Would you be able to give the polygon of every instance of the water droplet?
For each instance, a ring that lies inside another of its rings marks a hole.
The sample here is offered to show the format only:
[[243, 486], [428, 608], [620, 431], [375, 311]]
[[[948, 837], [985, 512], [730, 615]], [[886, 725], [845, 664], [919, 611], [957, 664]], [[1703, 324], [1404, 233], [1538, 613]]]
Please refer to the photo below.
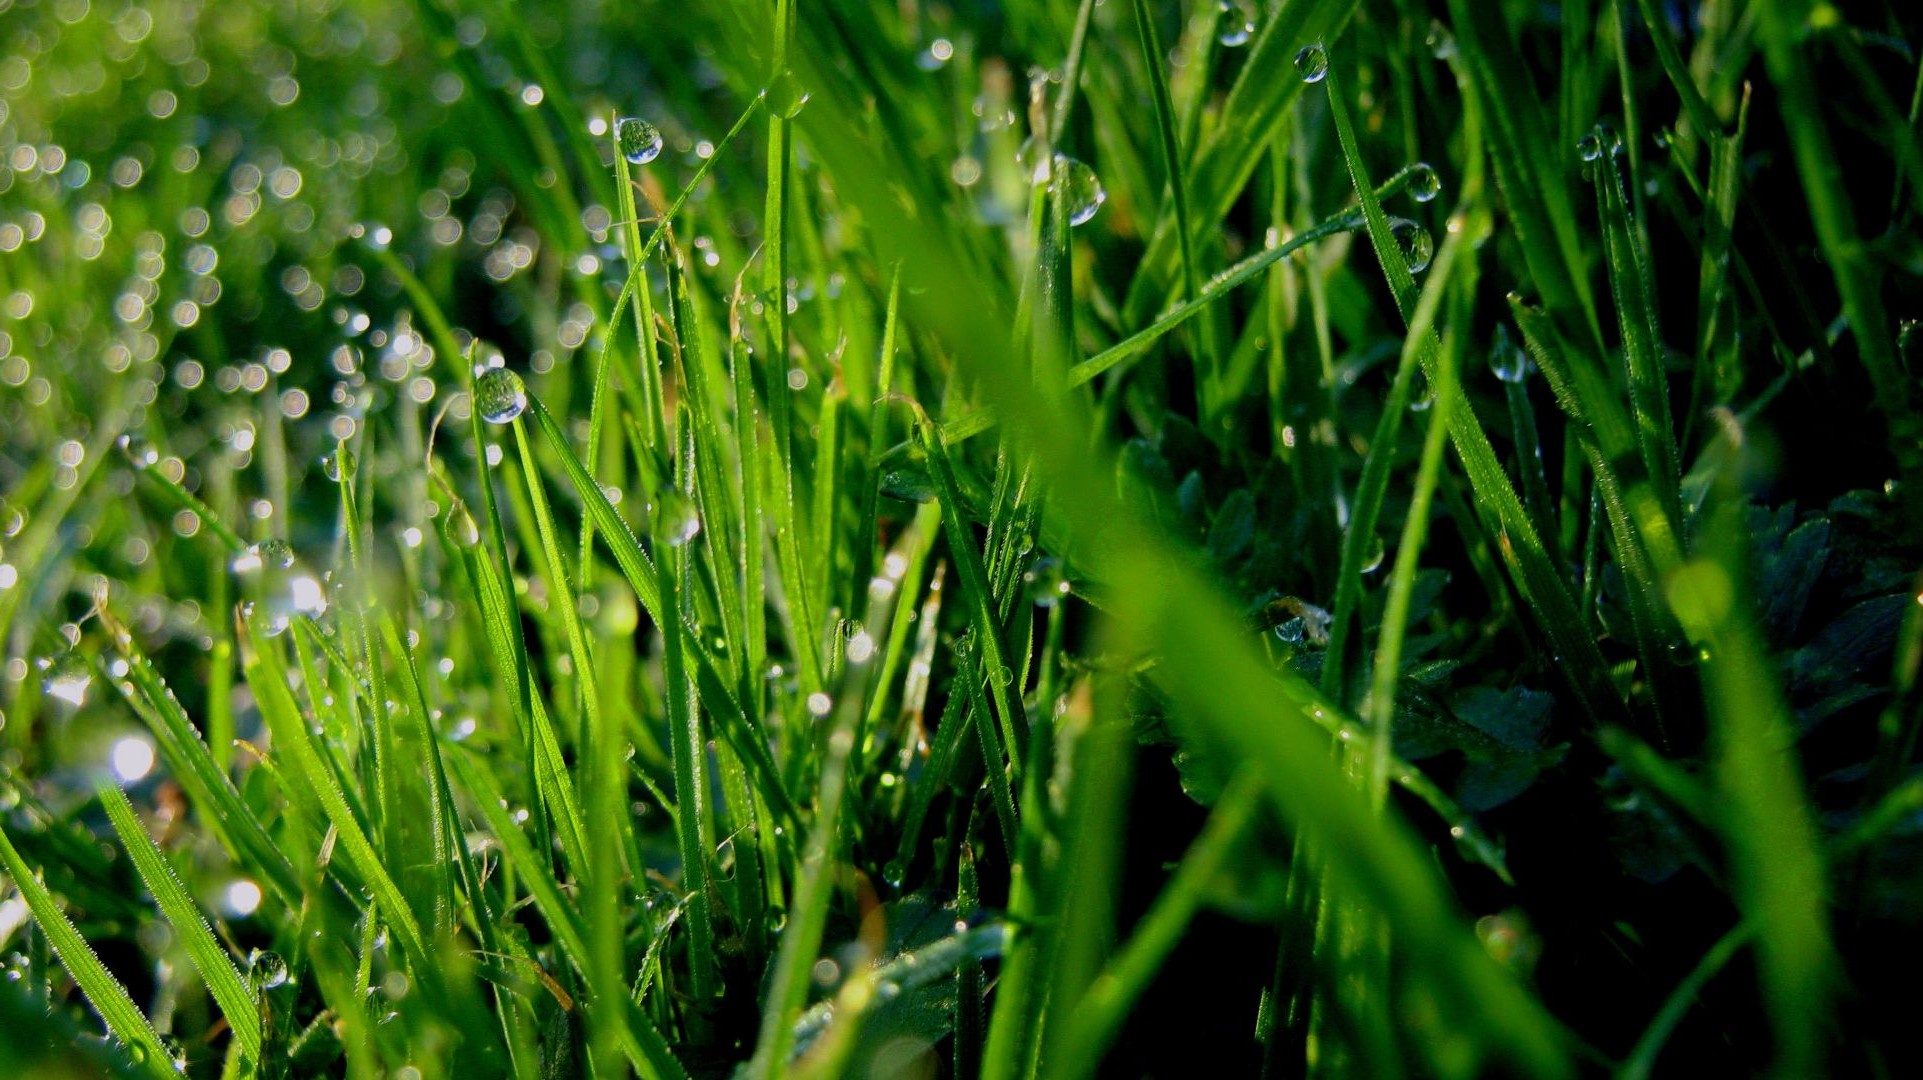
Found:
[[888, 862], [883, 870], [883, 878], [890, 886], [898, 889], [902, 887], [905, 880], [905, 868], [902, 862], [898, 859]]
[[1048, 183], [1052, 173], [1052, 159], [1046, 141], [1037, 136], [1031, 135], [1018, 146], [1015, 158], [1018, 167], [1033, 186]]
[[262, 620], [261, 629], [270, 637], [285, 631], [295, 616], [320, 617], [328, 607], [327, 590], [319, 579], [299, 566], [293, 549], [283, 540], [267, 539], [252, 545], [231, 561], [229, 569], [247, 582], [254, 595], [243, 607], [243, 615], [251, 620], [257, 616]]
[[256, 950], [252, 955], [249, 967], [249, 978], [256, 990], [266, 990], [278, 988], [286, 984], [289, 978], [288, 964], [277, 952]]
[[674, 548], [684, 546], [698, 534], [702, 527], [698, 509], [693, 501], [678, 491], [670, 489], [664, 493], [654, 515], [654, 527], [663, 541]]
[[1583, 162], [1594, 162], [1600, 159], [1602, 152], [1602, 142], [1596, 133], [1592, 131], [1581, 136], [1576, 145], [1577, 154]]
[[185, 1045], [176, 1037], [170, 1034], [162, 1034], [160, 1038], [160, 1044], [175, 1072], [183, 1074], [186, 1070], [188, 1057]]
[[662, 150], [664, 142], [659, 130], [651, 123], [636, 116], [619, 119], [616, 128], [617, 143], [622, 154], [630, 164], [644, 165], [654, 160]]
[[343, 445], [322, 457], [323, 470], [328, 479], [335, 483], [344, 483], [355, 475], [357, 467], [357, 459], [351, 450]]
[[1044, 556], [1037, 559], [1024, 571], [1022, 579], [1025, 593], [1030, 602], [1044, 608], [1055, 606], [1071, 589], [1065, 575], [1062, 560], [1052, 556]]
[[1318, 83], [1326, 77], [1328, 66], [1328, 58], [1325, 50], [1320, 44], [1314, 44], [1303, 47], [1295, 56], [1294, 64], [1300, 76], [1306, 83]]
[[484, 420], [494, 424], [507, 424], [519, 417], [526, 408], [528, 401], [523, 382], [519, 375], [505, 368], [491, 367], [476, 379], [473, 394], [476, 409]]
[[1410, 167], [1407, 183], [1407, 191], [1416, 202], [1426, 203], [1432, 201], [1440, 194], [1442, 186], [1439, 177], [1431, 165], [1425, 162], [1418, 162]]
[[1004, 665], [995, 665], [989, 669], [989, 677], [991, 682], [998, 687], [1008, 687], [1014, 682], [1014, 674], [1010, 668]]
[[810, 99], [811, 92], [791, 69], [787, 69], [776, 76], [769, 85], [767, 91], [767, 105], [774, 113], [784, 119], [793, 119], [800, 113]]
[[1081, 161], [1057, 154], [1055, 182], [1062, 185], [1062, 194], [1067, 210], [1069, 225], [1079, 226], [1090, 221], [1106, 199], [1106, 193], [1092, 168]]
[[159, 462], [159, 454], [144, 437], [136, 433], [127, 433], [120, 436], [117, 442], [118, 448], [134, 468], [144, 470], [152, 467]]
[[1600, 145], [1601, 149], [1612, 157], [1619, 155], [1623, 150], [1623, 141], [1619, 133], [1610, 125], [1606, 123], [1598, 123], [1594, 129]]
[[238, 574], [251, 574], [266, 570], [284, 570], [292, 567], [297, 559], [294, 551], [286, 541], [275, 538], [270, 538], [251, 545], [230, 561], [230, 569]]
[[1425, 412], [1433, 406], [1435, 398], [1434, 391], [1426, 376], [1418, 373], [1416, 377], [1416, 383], [1409, 404], [1410, 412]]
[[1433, 257], [1434, 249], [1433, 239], [1425, 227], [1409, 219], [1396, 218], [1391, 220], [1390, 227], [1410, 274], [1420, 273], [1428, 268]]
[[1490, 367], [1499, 380], [1509, 383], [1521, 383], [1525, 378], [1531, 363], [1525, 351], [1517, 344], [1505, 325], [1498, 324], [1490, 357]]
[[1218, 31], [1218, 40], [1222, 46], [1232, 48], [1246, 44], [1255, 34], [1257, 13], [1251, 0], [1219, 0], [1220, 21]]
[[460, 547], [469, 548], [478, 547], [481, 541], [481, 532], [475, 519], [464, 502], [456, 501], [450, 509], [448, 519], [447, 532], [451, 540]]
[[925, 452], [915, 442], [903, 442], [883, 454], [878, 467], [880, 491], [882, 495], [905, 502], [926, 503], [933, 501], [938, 493]]
[[83, 657], [71, 651], [40, 660], [42, 690], [47, 695], [75, 708], [83, 705], [93, 678], [93, 670]]
[[1372, 535], [1367, 549], [1358, 568], [1360, 572], [1366, 574], [1375, 572], [1382, 566], [1386, 555], [1384, 543], [1380, 535]]

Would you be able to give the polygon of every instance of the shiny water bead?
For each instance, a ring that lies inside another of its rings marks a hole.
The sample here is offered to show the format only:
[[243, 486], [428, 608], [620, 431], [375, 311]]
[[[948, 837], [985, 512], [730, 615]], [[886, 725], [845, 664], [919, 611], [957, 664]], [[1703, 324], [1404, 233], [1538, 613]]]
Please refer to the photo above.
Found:
[[275, 952], [256, 950], [250, 959], [248, 975], [249, 980], [257, 990], [269, 990], [278, 988], [286, 984], [289, 978], [289, 971], [287, 963], [281, 955]]
[[82, 705], [93, 680], [93, 670], [83, 657], [70, 650], [40, 661], [42, 691], [48, 696], [75, 708]]
[[673, 547], [684, 546], [700, 533], [702, 525], [698, 509], [691, 499], [677, 491], [670, 490], [664, 493], [654, 515], [654, 528], [664, 542]]
[[810, 99], [811, 92], [791, 69], [785, 69], [772, 80], [767, 89], [767, 104], [771, 111], [785, 119], [793, 119], [800, 113]]
[[1577, 154], [1583, 162], [1595, 162], [1601, 158], [1603, 150], [1602, 139], [1592, 130], [1580, 137], [1576, 145]]
[[1244, 45], [1255, 35], [1257, 13], [1251, 0], [1219, 0], [1219, 15], [1218, 40], [1222, 46], [1232, 48]]
[[229, 568], [238, 574], [254, 574], [266, 570], [283, 570], [293, 567], [296, 558], [294, 551], [286, 541], [275, 538], [270, 538], [253, 544], [234, 557]]
[[1090, 221], [1106, 199], [1106, 193], [1092, 168], [1081, 161], [1058, 154], [1055, 165], [1057, 176], [1056, 182], [1062, 185], [1062, 191], [1070, 226], [1079, 226]]
[[1507, 383], [1521, 383], [1526, 376], [1530, 362], [1526, 353], [1515, 341], [1506, 326], [1498, 324], [1490, 356], [1490, 368], [1498, 379]]
[[1433, 239], [1426, 228], [1415, 221], [1398, 218], [1391, 221], [1390, 227], [1410, 274], [1420, 273], [1428, 268], [1435, 252]]
[[1407, 191], [1415, 201], [1425, 203], [1432, 201], [1440, 194], [1442, 185], [1439, 177], [1431, 165], [1425, 162], [1417, 162], [1408, 169]]
[[924, 503], [933, 501], [939, 493], [926, 454], [918, 444], [904, 441], [886, 452], [879, 463], [879, 487], [882, 495], [905, 502]]
[[618, 120], [616, 128], [617, 143], [623, 156], [630, 164], [644, 165], [654, 160], [661, 152], [664, 142], [659, 130], [652, 123], [637, 117], [628, 117]]
[[519, 375], [503, 367], [490, 367], [477, 378], [474, 388], [474, 406], [482, 419], [492, 424], [507, 424], [519, 417], [527, 407], [528, 400], [523, 382]]
[[1064, 572], [1062, 560], [1053, 556], [1044, 556], [1035, 560], [1023, 573], [1022, 580], [1025, 593], [1030, 602], [1040, 607], [1053, 607], [1069, 594], [1070, 586]]
[[1316, 83], [1321, 81], [1327, 76], [1328, 60], [1326, 51], [1320, 44], [1312, 44], [1300, 49], [1294, 59], [1294, 64], [1301, 78], [1308, 83]]
[[1034, 185], [1047, 184], [1052, 174], [1052, 158], [1045, 140], [1031, 135], [1018, 146], [1015, 157], [1016, 163], [1021, 173]]
[[354, 476], [357, 468], [357, 459], [351, 450], [343, 445], [323, 456], [322, 461], [323, 470], [328, 479], [335, 483], [342, 483]]
[[117, 442], [118, 448], [134, 468], [142, 470], [149, 469], [159, 462], [159, 454], [143, 436], [135, 433], [128, 433], [120, 436]]

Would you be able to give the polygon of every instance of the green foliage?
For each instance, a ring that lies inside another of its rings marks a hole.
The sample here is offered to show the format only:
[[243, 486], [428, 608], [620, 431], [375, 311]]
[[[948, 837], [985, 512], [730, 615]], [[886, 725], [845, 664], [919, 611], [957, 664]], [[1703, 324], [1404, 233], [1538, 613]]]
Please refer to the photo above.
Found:
[[1907, 1014], [1876, 994], [1922, 941], [1922, 450], [1914, 378], [1923, 170], [1916, 20], [1819, 4], [1164, 2], [370, 3], [0, 0], [0, 1009], [0, 1072], [223, 1076], [1036, 1076], [1195, 1072], [1568, 1076], [1583, 1071], [1913, 1072]]

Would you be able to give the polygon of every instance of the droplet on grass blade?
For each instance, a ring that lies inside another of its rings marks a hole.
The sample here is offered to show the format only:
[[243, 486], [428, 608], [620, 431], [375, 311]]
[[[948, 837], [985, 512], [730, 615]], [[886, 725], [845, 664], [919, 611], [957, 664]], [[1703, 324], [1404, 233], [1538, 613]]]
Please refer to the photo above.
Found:
[[42, 690], [46, 695], [75, 708], [83, 705], [93, 679], [93, 671], [83, 658], [70, 651], [40, 661]]
[[474, 405], [482, 419], [492, 424], [507, 424], [519, 417], [526, 408], [528, 401], [523, 381], [519, 375], [505, 368], [491, 367], [479, 376], [474, 387]]
[[1303, 80], [1308, 83], [1316, 83], [1322, 81], [1326, 76], [1328, 68], [1328, 57], [1325, 49], [1320, 44], [1311, 44], [1299, 50], [1294, 59], [1296, 69]]
[[1421, 273], [1428, 268], [1433, 257], [1434, 249], [1433, 239], [1425, 227], [1410, 219], [1396, 218], [1390, 221], [1391, 232], [1411, 274]]
[[323, 471], [329, 480], [335, 483], [342, 483], [356, 474], [357, 460], [353, 452], [342, 445], [322, 457]]
[[698, 510], [693, 501], [677, 491], [669, 490], [663, 494], [661, 501], [655, 512], [654, 522], [657, 533], [668, 546], [679, 547], [685, 545], [699, 533], [702, 526]]
[[1495, 338], [1490, 356], [1490, 368], [1497, 378], [1505, 383], [1520, 383], [1526, 377], [1530, 362], [1526, 353], [1516, 342], [1505, 326], [1499, 324], [1496, 329]]
[[1060, 559], [1053, 556], [1044, 556], [1035, 560], [1023, 574], [1022, 578], [1025, 594], [1031, 603], [1045, 608], [1054, 606], [1071, 591]]
[[1054, 166], [1056, 183], [1061, 184], [1070, 226], [1079, 226], [1090, 221], [1106, 199], [1106, 193], [1092, 168], [1079, 160], [1058, 154]]
[[1251, 0], [1219, 0], [1219, 11], [1218, 42], [1225, 47], [1233, 48], [1243, 46], [1254, 36], [1257, 13]]
[[136, 433], [127, 433], [120, 436], [117, 442], [119, 449], [133, 467], [140, 470], [151, 468], [158, 463], [159, 457], [158, 453], [144, 437]]
[[1418, 162], [1410, 167], [1407, 183], [1407, 192], [1418, 202], [1426, 203], [1435, 199], [1441, 193], [1441, 182], [1433, 167], [1425, 162]]
[[637, 117], [628, 117], [618, 120], [616, 128], [616, 138], [621, 153], [630, 164], [644, 165], [654, 160], [661, 152], [664, 142], [658, 128], [650, 122]]

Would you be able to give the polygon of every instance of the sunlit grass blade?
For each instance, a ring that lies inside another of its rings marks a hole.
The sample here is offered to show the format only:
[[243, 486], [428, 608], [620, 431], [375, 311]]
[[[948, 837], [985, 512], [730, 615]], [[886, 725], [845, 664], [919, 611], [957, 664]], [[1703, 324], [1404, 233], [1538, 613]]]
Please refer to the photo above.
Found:
[[256, 1002], [227, 952], [219, 943], [163, 854], [154, 844], [125, 795], [116, 787], [102, 783], [95, 788], [97, 795], [127, 853], [215, 999], [248, 1060], [259, 1062], [261, 1051], [261, 1030]]
[[17, 851], [5, 827], [0, 827], [0, 866], [12, 880], [63, 965], [106, 1023], [109, 1031], [126, 1049], [144, 1074], [166, 1080], [177, 1075], [171, 1056], [150, 1024], [128, 995], [127, 990], [105, 967]]

